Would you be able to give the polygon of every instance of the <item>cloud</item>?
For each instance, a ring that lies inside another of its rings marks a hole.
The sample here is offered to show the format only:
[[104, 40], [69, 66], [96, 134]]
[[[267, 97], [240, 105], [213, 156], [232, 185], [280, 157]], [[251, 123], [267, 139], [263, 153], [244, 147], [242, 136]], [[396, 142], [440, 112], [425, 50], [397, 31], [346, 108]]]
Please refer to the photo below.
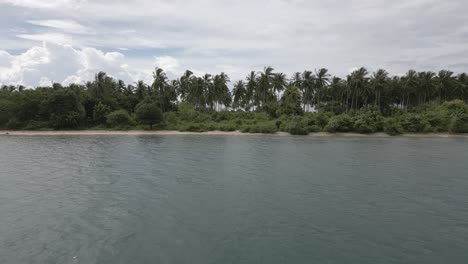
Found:
[[18, 55], [12, 55], [5, 51], [0, 50], [0, 84], [20, 84], [28, 86], [43, 85], [49, 84], [52, 82], [60, 82], [64, 84], [75, 83], [81, 83], [93, 79], [95, 73], [99, 71], [104, 71], [117, 78], [129, 82], [136, 81], [133, 78], [134, 74], [125, 66], [126, 57], [122, 54], [117, 52], [105, 52], [92, 48], [78, 49], [68, 45], [48, 44], [44, 44], [41, 46], [36, 46]]
[[66, 6], [71, 6], [78, 7], [82, 4], [87, 2], [87, 0], [0, 0], [0, 3], [5, 3], [23, 7], [31, 8], [50, 9]]
[[73, 43], [73, 39], [71, 36], [63, 34], [57, 33], [47, 33], [43, 34], [21, 34], [15, 35], [19, 38], [20, 38], [28, 40], [32, 40], [36, 41], [53, 43], [60, 44], [71, 44]]
[[[234, 80], [244, 77], [251, 70], [260, 70], [267, 65], [273, 66], [276, 70], [291, 74], [296, 71], [325, 67], [338, 76], [345, 76], [350, 68], [364, 66], [371, 71], [383, 67], [393, 74], [404, 72], [411, 68], [418, 70], [437, 70], [441, 67], [448, 67], [455, 71], [467, 71], [463, 65], [468, 59], [465, 49], [468, 36], [466, 11], [468, 7], [468, 2], [464, 0], [396, 0], [392, 1], [382, 0], [264, 0], [254, 1], [200, 0], [196, 1], [140, 0], [126, 1], [104, 0], [0, 0], [0, 48], [12, 54], [18, 54], [39, 45], [44, 41], [61, 45], [71, 45], [83, 55], [88, 47], [103, 53], [88, 54], [87, 64], [109, 68], [117, 77], [123, 70], [135, 78], [147, 78], [156, 64], [161, 66], [174, 76], [187, 69], [199, 72], [218, 73], [223, 70]], [[76, 70], [67, 81], [81, 79], [85, 76]], [[110, 68], [102, 61], [112, 61], [119, 66]], [[116, 51], [125, 56], [112, 58], [112, 51]]]
[[178, 60], [173, 57], [169, 56], [163, 56], [159, 57], [155, 57], [155, 65], [158, 67], [163, 69], [168, 72], [177, 74], [181, 72], [180, 68], [178, 67], [180, 66]]
[[59, 29], [63, 31], [71, 33], [84, 34], [93, 34], [92, 30], [72, 20], [29, 20], [28, 23], [35, 25], [52, 28], [57, 29]]

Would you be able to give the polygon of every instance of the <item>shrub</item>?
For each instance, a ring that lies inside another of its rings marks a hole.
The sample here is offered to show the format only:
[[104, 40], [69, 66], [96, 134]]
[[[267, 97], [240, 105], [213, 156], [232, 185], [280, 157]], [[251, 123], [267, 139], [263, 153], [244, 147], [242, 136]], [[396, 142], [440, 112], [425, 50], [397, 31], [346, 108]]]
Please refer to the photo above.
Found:
[[136, 108], [135, 113], [139, 122], [142, 124], [146, 125], [150, 125], [150, 130], [154, 124], [158, 124], [162, 122], [163, 120], [163, 116], [158, 106], [155, 102], [147, 101], [145, 100], [137, 105]]
[[13, 117], [14, 118], [10, 118], [6, 124], [6, 128], [9, 129], [20, 129], [22, 126], [22, 124], [17, 118]]
[[460, 112], [460, 114], [452, 116], [451, 121], [450, 119], [449, 127], [448, 129], [450, 133], [468, 133], [468, 115], [466, 114], [461, 114]]
[[235, 124], [231, 123], [223, 123], [218, 126], [218, 129], [221, 131], [233, 131], [237, 130], [237, 128]]
[[79, 127], [80, 123], [83, 118], [83, 114], [78, 112], [71, 112], [73, 111], [65, 113], [59, 115], [53, 114], [50, 117], [50, 123], [54, 129], [59, 129], [63, 128], [68, 129], [75, 129]]
[[198, 123], [185, 123], [187, 124], [183, 124], [179, 129], [179, 131], [197, 132], [205, 132], [208, 130], [204, 126]]
[[328, 123], [330, 118], [333, 114], [328, 112], [319, 112], [316, 117], [316, 125], [317, 125], [323, 129]]
[[337, 132], [347, 132], [352, 131], [353, 126], [353, 122], [350, 116], [346, 114], [342, 114], [340, 115], [334, 116], [330, 118], [328, 124], [324, 127], [325, 131], [332, 133]]
[[241, 130], [241, 132], [246, 133], [276, 133], [277, 131], [277, 129], [274, 123], [272, 122], [264, 122], [260, 123], [256, 123], [258, 124], [244, 126]]
[[373, 111], [369, 111], [371, 112], [366, 112], [358, 114], [358, 115], [353, 118], [353, 125], [354, 131], [358, 132], [359, 133], [372, 133], [383, 130], [383, 118], [380, 114], [379, 112]]
[[436, 111], [429, 111], [423, 114], [423, 118], [428, 122], [435, 132], [447, 131], [450, 119], [448, 115], [448, 112], [444, 110], [440, 110]]
[[129, 127], [135, 124], [133, 118], [129, 115], [127, 111], [122, 109], [123, 110], [117, 110], [113, 112], [112, 112], [106, 116], [108, 125], [115, 128], [124, 128]]
[[398, 121], [394, 118], [386, 118], [384, 124], [384, 132], [389, 135], [393, 136], [398, 135], [403, 133], [403, 129]]
[[311, 126], [307, 126], [307, 130], [309, 133], [320, 132], [321, 130], [321, 128], [319, 126], [315, 125], [309, 125]]
[[301, 122], [294, 121], [290, 123], [289, 122], [289, 127], [288, 132], [292, 135], [306, 135], [308, 134], [308, 130], [307, 129]]
[[96, 123], [100, 124], [104, 124], [106, 121], [106, 116], [111, 112], [110, 107], [100, 102], [98, 102], [95, 106], [93, 110], [93, 121]]
[[293, 135], [307, 135], [308, 133], [308, 131], [301, 117], [293, 117], [289, 123], [287, 132], [288, 132]]
[[407, 132], [417, 133], [420, 132], [429, 132], [433, 131], [433, 130], [429, 122], [420, 114], [418, 114], [410, 113], [403, 117], [403, 119], [401, 123], [402, 128]]

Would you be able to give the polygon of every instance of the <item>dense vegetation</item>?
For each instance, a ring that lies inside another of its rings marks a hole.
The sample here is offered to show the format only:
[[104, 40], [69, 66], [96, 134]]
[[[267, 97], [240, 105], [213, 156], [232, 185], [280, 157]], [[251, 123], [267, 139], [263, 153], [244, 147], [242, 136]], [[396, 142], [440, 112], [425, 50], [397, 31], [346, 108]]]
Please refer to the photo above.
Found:
[[2, 86], [0, 90], [0, 128], [33, 130], [42, 129], [160, 129], [187, 131], [204, 131], [213, 130], [232, 131], [237, 130], [254, 133], [272, 133], [280, 131], [301, 135], [319, 131], [372, 133], [382, 131], [392, 135], [408, 132], [414, 133], [435, 132], [468, 133], [468, 75], [464, 73], [455, 76], [453, 72], [443, 70], [437, 73], [409, 71], [403, 76], [391, 76], [383, 69], [371, 74], [364, 68], [357, 69], [344, 79], [331, 76], [326, 69], [296, 73], [289, 79], [285, 74], [276, 72], [269, 66], [261, 72], [251, 71], [245, 79], [234, 82], [232, 91], [228, 88], [229, 77], [223, 73], [213, 76], [209, 74], [199, 77], [187, 70], [178, 80], [169, 80], [162, 69], [156, 68], [153, 74], [153, 84], [147, 85], [142, 81], [129, 85], [120, 80], [116, 80], [101, 72], [96, 75], [94, 81], [83, 85], [74, 84], [64, 87], [56, 83], [49, 87], [26, 88], [22, 86]]

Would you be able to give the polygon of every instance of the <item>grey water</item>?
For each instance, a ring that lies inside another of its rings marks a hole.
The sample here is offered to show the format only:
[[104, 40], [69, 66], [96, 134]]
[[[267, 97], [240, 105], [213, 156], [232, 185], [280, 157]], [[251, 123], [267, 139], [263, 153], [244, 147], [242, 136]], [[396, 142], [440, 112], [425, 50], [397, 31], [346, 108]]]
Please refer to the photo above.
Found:
[[461, 138], [327, 138], [284, 136], [216, 136], [194, 135], [134, 136], [0, 136], [0, 263], [300, 263], [468, 263], [468, 140]]

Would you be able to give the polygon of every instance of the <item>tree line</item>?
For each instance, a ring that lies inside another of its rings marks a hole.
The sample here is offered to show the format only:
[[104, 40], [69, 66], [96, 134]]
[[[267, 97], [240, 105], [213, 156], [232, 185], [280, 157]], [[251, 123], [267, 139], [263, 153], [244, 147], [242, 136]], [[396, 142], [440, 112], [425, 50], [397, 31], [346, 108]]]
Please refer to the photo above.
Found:
[[[333, 76], [324, 67], [313, 71], [296, 72], [289, 77], [285, 73], [277, 72], [271, 67], [266, 67], [261, 71], [251, 71], [244, 80], [234, 81], [230, 90], [230, 77], [223, 72], [215, 75], [207, 74], [199, 76], [188, 70], [175, 80], [169, 80], [163, 69], [157, 67], [153, 73], [153, 81], [149, 84], [142, 81], [127, 85], [121, 80], [117, 80], [102, 72], [97, 73], [94, 80], [83, 84], [71, 84], [65, 87], [55, 82], [51, 87], [38, 87], [28, 90], [24, 86], [4, 85], [0, 88], [0, 128], [9, 129], [39, 129], [43, 128], [66, 129], [117, 126], [121, 123], [129, 126], [161, 124], [166, 116], [181, 115], [181, 110], [210, 115], [221, 112], [264, 113], [271, 119], [286, 117], [326, 113], [330, 115], [340, 115], [366, 111], [374, 111], [385, 117], [393, 116], [398, 113], [419, 111], [427, 105], [441, 105], [445, 102], [456, 100], [468, 102], [468, 77], [466, 73], [456, 74], [448, 70], [419, 72], [410, 70], [402, 76], [391, 76], [387, 71], [380, 69], [372, 73], [363, 67], [355, 70], [344, 78]], [[190, 118], [185, 122], [191, 122]]]

